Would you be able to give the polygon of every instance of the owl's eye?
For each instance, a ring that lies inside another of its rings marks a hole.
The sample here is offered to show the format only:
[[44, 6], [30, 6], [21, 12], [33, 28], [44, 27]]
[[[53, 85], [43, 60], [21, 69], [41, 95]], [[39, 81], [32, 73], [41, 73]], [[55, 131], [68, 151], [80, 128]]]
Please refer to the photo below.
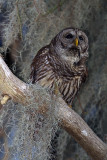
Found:
[[74, 36], [72, 34], [68, 34], [64, 37], [68, 39], [72, 39]]
[[79, 40], [82, 41], [84, 40], [82, 36], [79, 36]]

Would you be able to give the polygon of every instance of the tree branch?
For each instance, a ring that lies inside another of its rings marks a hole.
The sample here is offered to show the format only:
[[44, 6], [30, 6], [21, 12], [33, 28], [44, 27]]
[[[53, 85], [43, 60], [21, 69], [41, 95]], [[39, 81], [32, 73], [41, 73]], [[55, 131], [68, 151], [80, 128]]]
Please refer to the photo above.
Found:
[[29, 104], [29, 99], [28, 99], [31, 89], [30, 91], [29, 85], [25, 83], [16, 77], [10, 70], [2, 58], [1, 54], [0, 56], [0, 90], [2, 94], [3, 95], [7, 95], [11, 98], [12, 98], [14, 102], [17, 102], [22, 104], [25, 105]]
[[81, 117], [74, 111], [70, 108], [66, 106], [65, 102], [61, 99], [60, 99], [58, 103], [59, 103], [58, 106], [59, 110], [58, 111], [58, 115], [62, 126], [69, 134], [73, 136], [73, 137], [84, 149], [87, 153], [87, 154], [91, 156], [93, 160], [107, 160], [107, 147], [105, 143], [100, 139], [96, 136], [96, 135], [89, 127]]
[[[58, 98], [57, 105], [58, 106], [57, 109], [58, 109], [56, 117], [57, 117], [60, 122], [61, 126], [69, 133], [73, 136], [76, 141], [84, 148], [87, 153], [91, 156], [93, 160], [107, 160], [107, 147], [95, 134], [88, 126], [81, 117], [70, 108], [66, 105], [66, 103], [61, 99], [63, 98]], [[2, 95], [7, 95], [15, 102], [20, 103], [24, 105], [27, 105], [31, 103], [32, 102], [28, 100], [31, 99], [32, 93], [31, 95], [32, 90], [30, 86], [19, 79], [11, 72], [5, 63], [1, 56], [0, 57], [0, 90], [2, 93]], [[36, 96], [35, 98], [35, 102], [37, 102]], [[48, 106], [45, 107], [48, 108]]]

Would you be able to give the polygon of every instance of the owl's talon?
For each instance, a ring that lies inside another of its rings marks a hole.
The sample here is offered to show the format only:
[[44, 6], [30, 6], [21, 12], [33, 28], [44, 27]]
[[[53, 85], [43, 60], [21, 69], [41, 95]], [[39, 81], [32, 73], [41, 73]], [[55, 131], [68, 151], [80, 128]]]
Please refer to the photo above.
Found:
[[55, 81], [54, 92], [55, 93], [53, 94], [58, 95], [59, 91], [58, 85]]
[[72, 108], [72, 105], [67, 105], [71, 108]]

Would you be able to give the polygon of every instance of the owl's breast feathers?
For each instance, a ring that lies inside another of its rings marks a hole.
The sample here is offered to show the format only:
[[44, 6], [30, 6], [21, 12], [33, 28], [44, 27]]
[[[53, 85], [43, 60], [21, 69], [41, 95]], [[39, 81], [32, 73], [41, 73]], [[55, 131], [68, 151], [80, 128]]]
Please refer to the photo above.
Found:
[[72, 104], [72, 102], [79, 89], [82, 82], [84, 82], [87, 76], [87, 71], [85, 66], [81, 66], [77, 68], [74, 68], [70, 70], [68, 66], [63, 64], [63, 65], [61, 64], [60, 59], [59, 59], [55, 57], [51, 56], [51, 53], [49, 53], [49, 46], [45, 46], [40, 50], [39, 51], [33, 60], [32, 64], [31, 65], [31, 70], [32, 68], [31, 75], [32, 83], [37, 83], [37, 82], [42, 86], [48, 87], [49, 88], [53, 88], [55, 83], [57, 83], [59, 90], [62, 95], [63, 99], [69, 104]]

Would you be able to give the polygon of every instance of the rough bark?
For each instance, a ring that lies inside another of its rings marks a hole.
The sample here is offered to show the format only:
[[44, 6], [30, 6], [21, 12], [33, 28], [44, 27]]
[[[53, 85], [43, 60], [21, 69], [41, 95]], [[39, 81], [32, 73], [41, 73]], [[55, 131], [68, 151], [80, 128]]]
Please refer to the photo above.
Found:
[[[71, 135], [72, 135], [77, 142], [83, 147], [90, 157], [92, 157], [93, 160], [107, 160], [107, 148], [106, 144], [102, 142], [88, 126], [80, 116], [70, 108], [66, 105], [66, 103], [61, 99], [63, 98], [58, 98], [57, 101], [58, 109], [56, 117], [60, 122], [61, 126]], [[2, 94], [3, 95], [7, 95], [15, 102], [20, 103], [24, 105], [27, 105], [31, 103], [31, 101], [29, 101], [31, 95], [32, 89], [30, 86], [19, 79], [11, 72], [4, 61], [0, 55], [0, 90]], [[35, 103], [37, 101], [36, 97], [35, 99]], [[45, 107], [48, 108], [48, 106]], [[47, 111], [46, 109], [45, 112]]]
[[29, 98], [28, 100], [30, 90], [28, 85], [16, 77], [10, 70], [2, 58], [2, 56], [0, 56], [0, 90], [2, 94], [3, 95], [7, 95], [11, 98], [12, 98], [14, 102], [16, 102], [20, 103], [24, 105], [29, 104]]
[[62, 103], [62, 99], [60, 99], [59, 103], [58, 107], [59, 106], [58, 114], [62, 127], [71, 135], [72, 135], [75, 140], [82, 146], [89, 156], [91, 156], [93, 160], [107, 160], [107, 147], [105, 143], [100, 139], [96, 136], [96, 135], [80, 116], [74, 111], [68, 107], [66, 105], [64, 101]]

